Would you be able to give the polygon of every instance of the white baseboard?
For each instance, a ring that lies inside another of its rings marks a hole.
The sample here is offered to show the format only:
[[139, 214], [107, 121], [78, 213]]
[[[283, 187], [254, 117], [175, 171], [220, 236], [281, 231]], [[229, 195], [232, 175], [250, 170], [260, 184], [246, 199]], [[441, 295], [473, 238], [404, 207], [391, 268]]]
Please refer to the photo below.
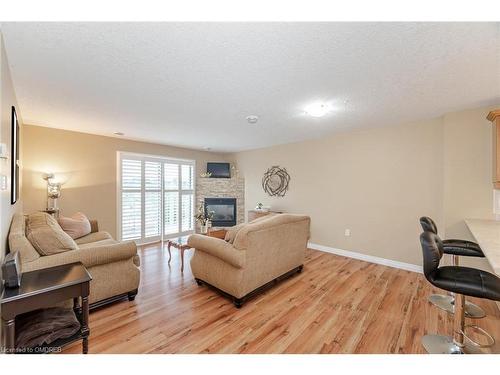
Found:
[[423, 271], [422, 267], [414, 264], [407, 263], [401, 262], [379, 257], [364, 254], [356, 252], [339, 249], [317, 244], [312, 243], [308, 242], [308, 248], [342, 256], [378, 264], [414, 272], [422, 273]]

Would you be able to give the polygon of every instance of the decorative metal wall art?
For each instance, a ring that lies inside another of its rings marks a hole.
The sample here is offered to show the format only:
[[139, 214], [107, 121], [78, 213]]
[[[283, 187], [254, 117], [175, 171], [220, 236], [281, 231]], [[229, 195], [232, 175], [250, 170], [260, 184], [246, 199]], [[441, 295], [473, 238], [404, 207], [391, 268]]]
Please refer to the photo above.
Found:
[[282, 168], [278, 166], [273, 166], [264, 173], [262, 180], [262, 185], [263, 189], [268, 195], [273, 196], [284, 197], [289, 188], [290, 176], [285, 168]]

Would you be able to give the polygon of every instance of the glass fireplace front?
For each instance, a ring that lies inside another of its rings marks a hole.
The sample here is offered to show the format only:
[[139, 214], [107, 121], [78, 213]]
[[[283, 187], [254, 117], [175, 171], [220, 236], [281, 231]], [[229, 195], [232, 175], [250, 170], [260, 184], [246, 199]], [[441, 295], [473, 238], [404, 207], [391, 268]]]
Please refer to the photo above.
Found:
[[205, 212], [214, 212], [212, 222], [212, 226], [217, 227], [228, 227], [236, 225], [236, 198], [205, 198], [204, 204]]

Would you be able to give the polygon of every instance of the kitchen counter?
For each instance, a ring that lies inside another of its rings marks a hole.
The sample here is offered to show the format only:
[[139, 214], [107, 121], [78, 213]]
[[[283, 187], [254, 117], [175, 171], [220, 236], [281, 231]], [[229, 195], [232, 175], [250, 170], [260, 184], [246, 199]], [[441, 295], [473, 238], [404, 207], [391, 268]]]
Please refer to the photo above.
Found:
[[500, 221], [481, 219], [466, 219], [465, 222], [476, 241], [483, 251], [494, 272], [500, 276]]

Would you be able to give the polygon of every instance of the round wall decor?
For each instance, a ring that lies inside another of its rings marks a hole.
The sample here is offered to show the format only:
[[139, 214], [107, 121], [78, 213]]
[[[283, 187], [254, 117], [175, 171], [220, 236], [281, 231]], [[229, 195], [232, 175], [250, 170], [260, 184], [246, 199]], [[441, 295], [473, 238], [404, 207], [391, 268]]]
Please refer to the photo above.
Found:
[[284, 197], [288, 189], [290, 180], [290, 176], [285, 168], [282, 168], [278, 166], [273, 166], [264, 173], [262, 180], [262, 185], [263, 189], [268, 195], [273, 196]]

